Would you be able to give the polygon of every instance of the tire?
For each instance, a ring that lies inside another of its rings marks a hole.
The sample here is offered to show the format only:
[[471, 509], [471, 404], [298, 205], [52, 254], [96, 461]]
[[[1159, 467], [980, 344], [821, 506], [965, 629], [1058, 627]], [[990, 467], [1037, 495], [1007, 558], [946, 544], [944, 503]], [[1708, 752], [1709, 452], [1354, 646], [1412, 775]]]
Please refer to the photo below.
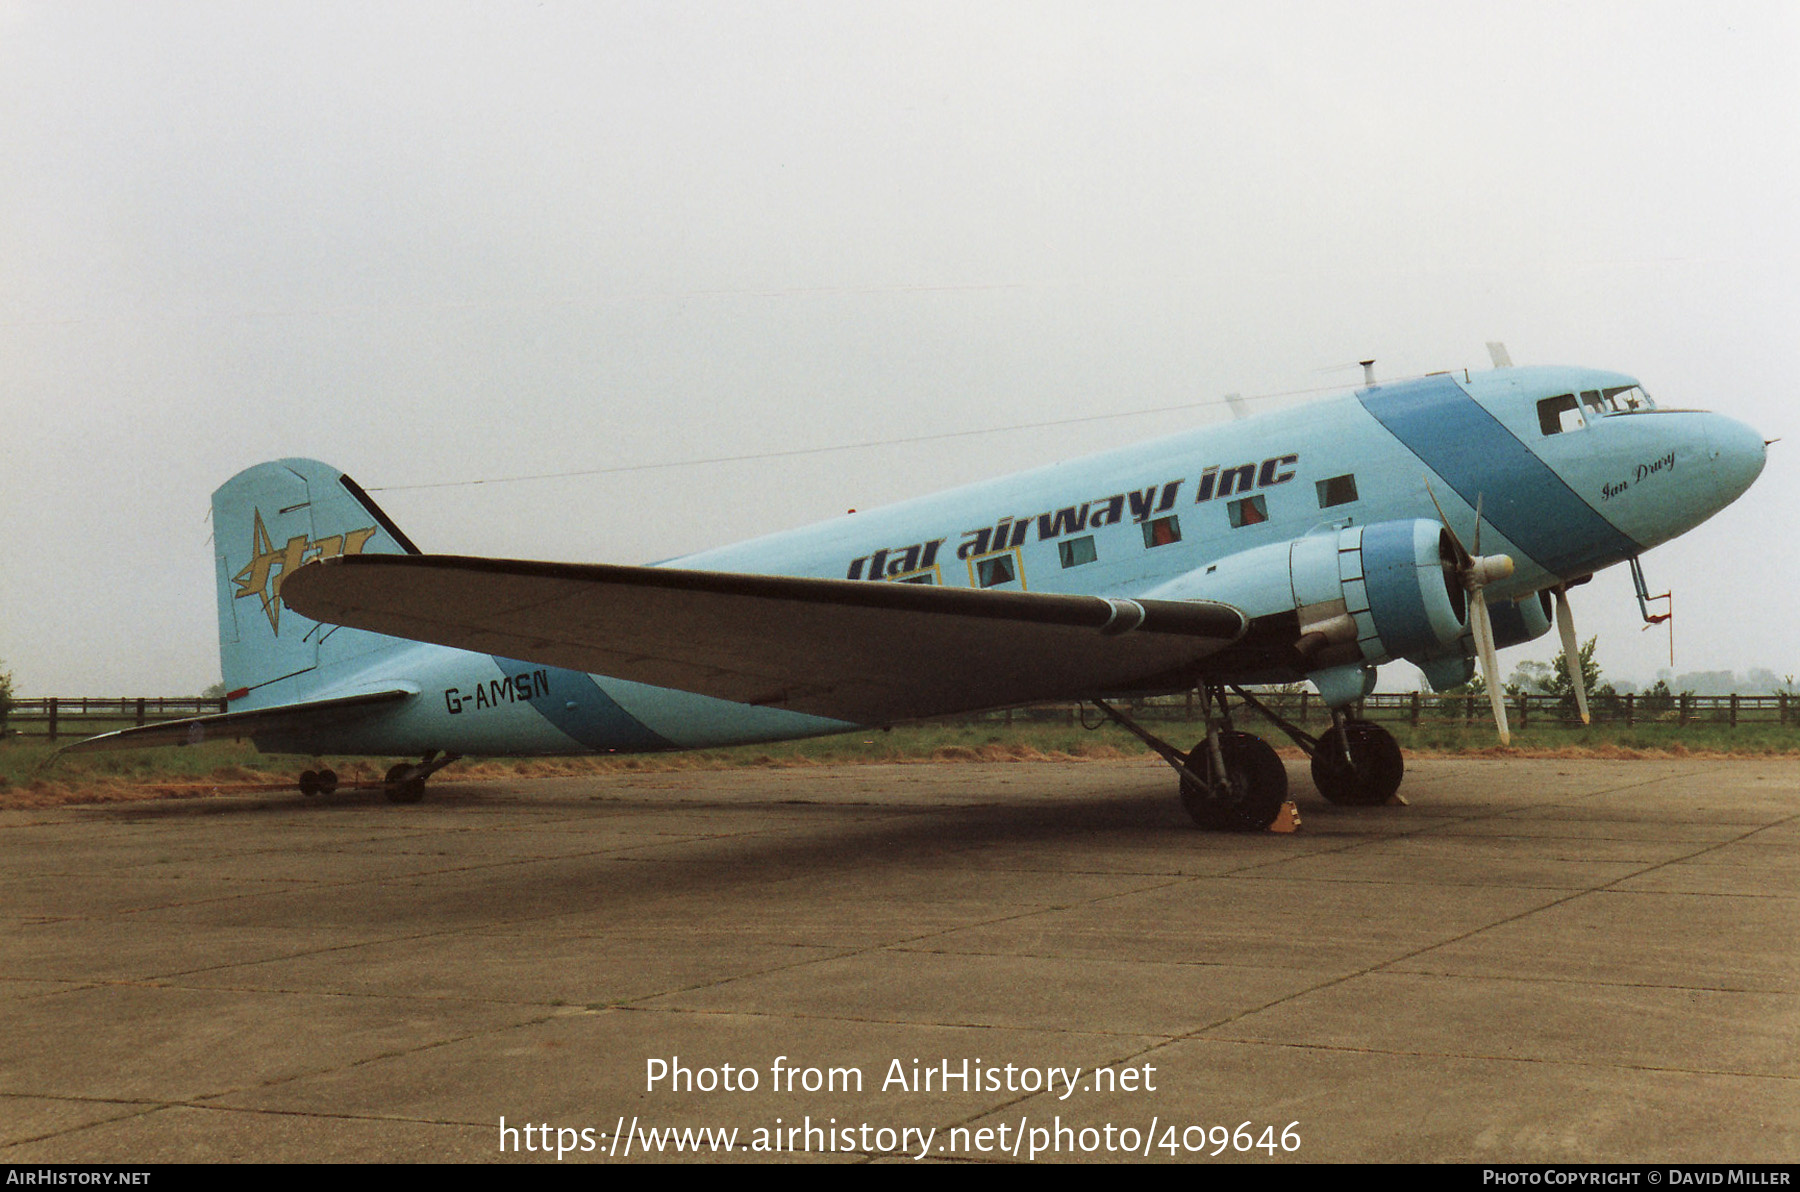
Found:
[[426, 781], [422, 778], [413, 776], [414, 767], [405, 763], [399, 763], [390, 768], [385, 778], [386, 796], [391, 803], [417, 803], [423, 799]]
[[[1342, 735], [1336, 726], [1321, 736], [1311, 762], [1312, 777], [1321, 795], [1332, 803], [1348, 806], [1376, 806], [1387, 803], [1398, 790], [1404, 775], [1404, 757], [1393, 736], [1375, 724], [1360, 720], [1347, 720]], [[1345, 762], [1343, 742], [1347, 734], [1351, 761]]]
[[1225, 782], [1216, 774], [1211, 748], [1203, 740], [1184, 759], [1189, 769], [1206, 776], [1213, 789], [1201, 789], [1184, 777], [1179, 785], [1182, 804], [1200, 828], [1219, 831], [1248, 832], [1265, 830], [1274, 822], [1287, 798], [1288, 788], [1285, 768], [1273, 749], [1259, 737], [1239, 731], [1222, 731], [1219, 739], [1226, 767]]
[[314, 770], [305, 770], [298, 777], [298, 789], [303, 796], [311, 797], [321, 792], [320, 776]]

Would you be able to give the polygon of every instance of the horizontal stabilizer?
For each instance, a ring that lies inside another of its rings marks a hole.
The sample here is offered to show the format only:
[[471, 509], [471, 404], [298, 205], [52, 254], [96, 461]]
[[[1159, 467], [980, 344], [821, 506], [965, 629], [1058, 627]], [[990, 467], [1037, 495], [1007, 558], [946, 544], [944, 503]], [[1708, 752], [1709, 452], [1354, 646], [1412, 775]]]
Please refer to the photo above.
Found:
[[439, 556], [359, 555], [299, 567], [283, 589], [284, 600], [305, 617], [483, 653], [864, 724], [1123, 691], [1156, 682], [1175, 687], [1192, 681], [1196, 663], [1239, 639], [1244, 617], [1230, 605], [1201, 601], [1134, 601], [1085, 595], [976, 590], [897, 583], [705, 572], [670, 568], [561, 564]]
[[307, 731], [355, 720], [373, 706], [390, 703], [418, 693], [414, 690], [395, 688], [354, 695], [164, 721], [99, 735], [63, 748], [59, 754], [159, 746], [200, 744], [204, 742]]

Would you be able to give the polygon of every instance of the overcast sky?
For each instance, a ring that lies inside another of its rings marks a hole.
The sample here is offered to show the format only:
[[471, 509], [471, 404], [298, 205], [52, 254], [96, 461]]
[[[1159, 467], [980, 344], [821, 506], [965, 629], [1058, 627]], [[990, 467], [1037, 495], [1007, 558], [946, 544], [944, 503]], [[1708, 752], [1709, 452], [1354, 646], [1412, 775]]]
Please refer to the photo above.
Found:
[[[210, 491], [242, 467], [287, 454], [323, 458], [358, 478], [425, 550], [581, 561], [656, 559], [1226, 417], [1216, 399], [1240, 391], [1268, 409], [1356, 379], [1367, 356], [1385, 377], [1487, 363], [1484, 341], [1505, 340], [1518, 363], [1585, 364], [1633, 373], [1665, 404], [1712, 407], [1784, 438], [1749, 496], [1692, 534], [1645, 556], [1651, 584], [1676, 590], [1676, 669], [1800, 670], [1796, 361], [1800, 324], [1800, 4], [1756, 3], [723, 3], [100, 3], [0, 1], [0, 496], [0, 660], [24, 695], [194, 693], [218, 678], [208, 519]], [[1578, 593], [1577, 618], [1609, 675], [1647, 681], [1668, 661], [1665, 635], [1640, 633], [1627, 575], [1615, 568]], [[1093, 422], [786, 458], [451, 487], [411, 486], [676, 462], [1091, 417]], [[1502, 665], [1555, 653], [1553, 636], [1502, 655]]]

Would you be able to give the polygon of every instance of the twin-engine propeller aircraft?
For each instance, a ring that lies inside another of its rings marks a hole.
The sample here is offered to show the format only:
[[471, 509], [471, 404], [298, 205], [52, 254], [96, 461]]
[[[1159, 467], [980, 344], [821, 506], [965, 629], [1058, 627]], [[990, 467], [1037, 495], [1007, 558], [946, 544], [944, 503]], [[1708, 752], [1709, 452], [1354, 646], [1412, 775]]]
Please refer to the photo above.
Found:
[[[1209, 427], [651, 566], [582, 565], [423, 555], [349, 476], [299, 458], [256, 465], [213, 494], [222, 667], [233, 710], [91, 738], [75, 750], [249, 736], [263, 750], [325, 755], [408, 754], [386, 777], [391, 799], [418, 800], [429, 775], [460, 756], [654, 751], [803, 737], [917, 718], [1048, 701], [1090, 701], [1145, 740], [1178, 772], [1182, 803], [1203, 827], [1248, 831], [1272, 825], [1288, 797], [1285, 768], [1265, 741], [1233, 726], [1228, 693], [1261, 708], [1248, 686], [1309, 680], [1332, 709], [1332, 727], [1317, 738], [1268, 713], [1309, 756], [1318, 791], [1338, 804], [1381, 804], [1396, 794], [1404, 764], [1392, 735], [1345, 712], [1374, 687], [1378, 665], [1405, 658], [1438, 690], [1468, 682], [1479, 660], [1503, 740], [1507, 734], [1494, 651], [1547, 633], [1554, 609], [1570, 659], [1578, 655], [1565, 590], [1697, 525], [1742, 494], [1764, 467], [1765, 442], [1751, 427], [1712, 413], [1659, 408], [1632, 377], [1581, 368], [1506, 368], [1374, 384], [1333, 400]], [[1198, 688], [1205, 695], [1206, 739], [1185, 752], [1143, 730], [1110, 701]], [[304, 793], [336, 788], [329, 769], [301, 775]]]

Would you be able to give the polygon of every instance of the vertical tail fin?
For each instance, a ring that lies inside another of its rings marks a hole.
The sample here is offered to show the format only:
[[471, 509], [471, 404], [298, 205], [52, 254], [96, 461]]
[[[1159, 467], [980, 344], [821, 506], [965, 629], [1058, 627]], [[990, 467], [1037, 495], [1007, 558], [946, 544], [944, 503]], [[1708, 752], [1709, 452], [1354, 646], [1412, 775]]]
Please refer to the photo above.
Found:
[[[307, 459], [286, 459], [257, 465], [235, 475], [213, 494], [213, 521], [222, 677], [234, 700], [287, 679], [297, 680], [318, 668], [391, 646], [395, 639], [363, 631], [320, 625], [286, 608], [281, 598], [281, 581], [303, 563], [318, 558], [357, 553], [418, 553], [417, 549], [354, 481], [329, 465]], [[291, 687], [278, 696], [271, 690], [245, 704], [252, 707], [277, 698], [294, 698]]]

